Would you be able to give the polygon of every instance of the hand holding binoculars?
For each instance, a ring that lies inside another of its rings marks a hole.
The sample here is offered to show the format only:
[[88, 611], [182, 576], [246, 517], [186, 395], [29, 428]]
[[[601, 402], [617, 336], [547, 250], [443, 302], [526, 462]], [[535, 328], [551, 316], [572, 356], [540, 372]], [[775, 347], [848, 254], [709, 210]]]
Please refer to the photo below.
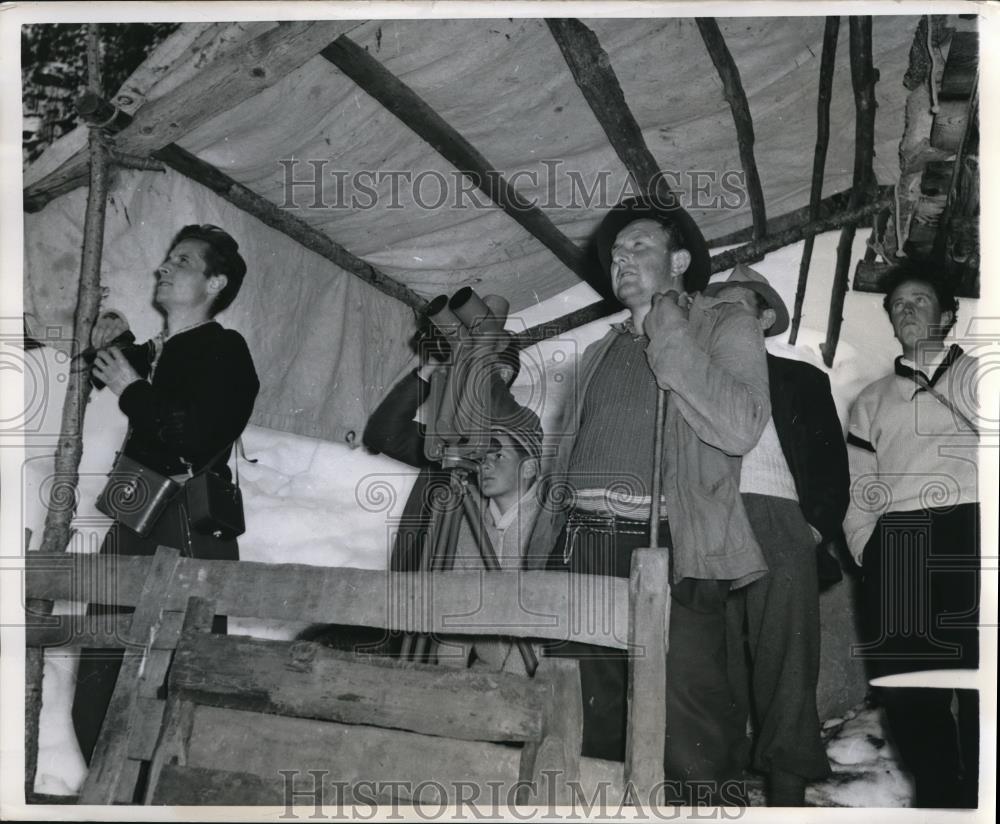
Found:
[[428, 458], [439, 461], [448, 453], [461, 452], [467, 456], [480, 456], [488, 449], [493, 408], [492, 382], [498, 357], [511, 343], [511, 336], [504, 328], [510, 304], [503, 298], [495, 295], [479, 296], [471, 287], [464, 287], [451, 296], [441, 295], [430, 302], [426, 315], [447, 345], [449, 370], [432, 378], [430, 397], [431, 411], [425, 446]]
[[510, 336], [504, 329], [509, 309], [509, 303], [503, 297], [496, 295], [479, 296], [471, 287], [463, 287], [452, 296], [440, 295], [432, 300], [425, 311], [433, 326], [443, 337], [453, 353], [457, 346], [474, 337], [477, 343], [489, 341], [493, 343], [493, 351], [498, 354], [510, 344]]
[[[90, 346], [80, 352], [72, 358], [72, 371], [83, 371], [92, 367], [99, 351], [113, 347], [118, 348], [122, 354], [134, 368], [138, 370], [144, 362], [148, 362], [150, 351], [151, 342], [136, 344], [134, 335], [131, 331], [126, 330], [102, 347]], [[100, 379], [91, 374], [90, 381], [95, 390], [102, 390], [106, 386]]]

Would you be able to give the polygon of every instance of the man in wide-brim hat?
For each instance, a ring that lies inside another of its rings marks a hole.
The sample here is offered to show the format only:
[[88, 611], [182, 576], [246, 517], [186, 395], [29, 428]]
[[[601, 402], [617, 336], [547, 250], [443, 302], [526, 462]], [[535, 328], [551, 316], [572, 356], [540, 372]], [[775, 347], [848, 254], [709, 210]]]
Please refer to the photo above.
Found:
[[[735, 303], [693, 293], [708, 281], [708, 253], [697, 226], [681, 208], [665, 210], [643, 202], [631, 202], [611, 211], [597, 233], [597, 250], [608, 278], [607, 288], [631, 313], [584, 353], [575, 372], [578, 383], [553, 434], [559, 445], [552, 472], [552, 488], [573, 490], [571, 503], [548, 502], [536, 526], [529, 557], [536, 562], [549, 555], [551, 567], [581, 573], [628, 578], [633, 549], [650, 545], [651, 491], [658, 392], [667, 391], [663, 436], [660, 544], [671, 550], [672, 597], [665, 693], [666, 711], [665, 777], [686, 793], [674, 800], [703, 804], [694, 783], [710, 782], [719, 801], [723, 783], [733, 776], [726, 720], [732, 708], [726, 672], [725, 608], [727, 592], [766, 573], [766, 565], [739, 501], [739, 456], [754, 447], [769, 416], [765, 354], [760, 325]], [[566, 647], [554, 652], [579, 658], [584, 706], [583, 755], [620, 760], [624, 757], [628, 658], [611, 650]]]
[[[740, 485], [742, 503], [767, 561], [770, 574], [731, 594], [728, 603], [730, 668], [737, 709], [733, 731], [738, 763], [750, 764], [745, 724], [753, 703], [755, 727], [752, 767], [767, 774], [767, 799], [770, 806], [802, 806], [807, 782], [823, 779], [831, 773], [821, 738], [816, 699], [819, 666], [820, 632], [817, 563], [822, 563], [836, 579], [841, 571], [827, 547], [843, 542], [842, 522], [848, 505], [850, 483], [846, 447], [827, 375], [815, 366], [768, 354], [767, 359], [772, 414], [756, 446], [742, 458]], [[726, 279], [708, 285], [704, 294], [734, 301], [759, 323], [766, 337], [786, 331], [789, 320], [786, 304], [764, 275], [741, 263]]]

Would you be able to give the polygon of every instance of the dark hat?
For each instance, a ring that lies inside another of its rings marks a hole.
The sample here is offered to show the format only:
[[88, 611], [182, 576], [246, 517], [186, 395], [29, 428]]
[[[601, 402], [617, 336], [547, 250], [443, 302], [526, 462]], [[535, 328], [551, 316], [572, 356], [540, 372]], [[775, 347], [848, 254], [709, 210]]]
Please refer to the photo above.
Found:
[[642, 219], [652, 219], [672, 230], [677, 238], [676, 247], [686, 249], [691, 254], [691, 261], [683, 276], [684, 289], [689, 292], [701, 291], [707, 284], [711, 275], [711, 262], [708, 248], [704, 238], [694, 219], [680, 206], [662, 205], [649, 199], [630, 198], [608, 211], [598, 227], [594, 239], [597, 255], [605, 275], [610, 274], [611, 248], [619, 232], [632, 222]]
[[527, 453], [530, 457], [540, 459], [542, 454], [543, 434], [539, 419], [530, 409], [522, 408], [521, 413], [517, 416], [517, 420], [512, 422], [508, 425], [498, 425], [491, 428], [491, 433], [497, 437], [506, 436]]
[[786, 306], [780, 296], [769, 283], [766, 277], [750, 267], [743, 264], [738, 264], [727, 279], [709, 284], [704, 290], [704, 295], [715, 297], [724, 287], [737, 285], [750, 289], [761, 296], [776, 315], [775, 323], [765, 332], [765, 336], [773, 336], [783, 333], [789, 326], [789, 314]]

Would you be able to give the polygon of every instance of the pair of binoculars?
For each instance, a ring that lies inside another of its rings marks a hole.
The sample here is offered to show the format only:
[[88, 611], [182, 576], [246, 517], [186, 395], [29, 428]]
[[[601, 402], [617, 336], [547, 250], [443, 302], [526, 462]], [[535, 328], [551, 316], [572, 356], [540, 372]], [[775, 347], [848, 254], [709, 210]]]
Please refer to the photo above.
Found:
[[[149, 363], [151, 342], [136, 344], [134, 334], [127, 329], [106, 345], [104, 349], [114, 347], [118, 348], [129, 363], [139, 372], [142, 364]], [[82, 362], [82, 366], [77, 367], [78, 372], [92, 367], [100, 349], [95, 347], [88, 347], [79, 353], [74, 359]], [[95, 390], [102, 390], [106, 385], [98, 378], [91, 373], [90, 380]]]
[[509, 302], [499, 295], [488, 295], [482, 298], [470, 287], [462, 287], [450, 298], [446, 295], [440, 295], [432, 300], [427, 308], [426, 313], [433, 326], [443, 334], [447, 340], [459, 341], [469, 336], [502, 336], [509, 311]]

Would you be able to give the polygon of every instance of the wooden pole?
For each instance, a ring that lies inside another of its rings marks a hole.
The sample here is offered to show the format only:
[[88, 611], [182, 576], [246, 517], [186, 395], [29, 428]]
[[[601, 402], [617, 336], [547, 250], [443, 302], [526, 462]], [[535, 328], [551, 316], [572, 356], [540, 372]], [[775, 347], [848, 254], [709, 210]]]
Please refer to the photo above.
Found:
[[[91, 389], [88, 371], [69, 371], [62, 415], [61, 430], [54, 461], [54, 471], [41, 546], [41, 552], [56, 553], [65, 551], [69, 546], [71, 521], [75, 513], [80, 461], [83, 447], [82, 434], [84, 416]], [[100, 276], [108, 187], [109, 155], [99, 131], [93, 128], [89, 133], [90, 183], [85, 218], [83, 248], [73, 334], [74, 345], [79, 351], [89, 345], [91, 331], [98, 314], [101, 297]], [[43, 649], [29, 646], [26, 650], [25, 717], [25, 797], [33, 793], [38, 751], [38, 732], [44, 659]], [[87, 32], [88, 86], [96, 94], [100, 89], [100, 61], [99, 28], [98, 24], [89, 24]], [[27, 601], [26, 610], [35, 614], [51, 614], [52, 601]]]
[[[151, 81], [146, 76], [138, 79], [139, 91], [127, 84], [123, 91], [127, 97], [134, 97], [137, 91], [144, 102], [130, 118], [130, 126], [117, 141], [117, 147], [126, 154], [145, 156], [155, 149], [178, 140], [204, 122], [232, 109], [273, 85], [316, 55], [322, 48], [342, 34], [361, 25], [361, 20], [330, 20], [326, 21], [289, 21], [280, 23], [256, 37], [242, 41], [238, 48], [222, 56], [218, 56], [219, 40], [240, 37], [240, 27], [221, 25], [213, 35], [195, 43], [183, 36], [168, 48], [170, 38], [161, 45], [171, 57], [160, 56], [171, 65], [182, 51], [188, 49], [198, 57], [199, 68], [178, 86], [152, 100], [146, 100], [145, 91]], [[56, 169], [26, 189], [23, 197], [26, 211], [37, 211], [55, 197], [86, 184], [87, 155], [82, 149]], [[136, 75], [159, 74], [167, 68], [162, 62], [150, 59], [137, 70]], [[180, 66], [181, 74], [188, 75], [186, 67]]]
[[[880, 194], [876, 199], [849, 211], [828, 216], [817, 221], [791, 227], [786, 230], [711, 257], [711, 270], [713, 274], [733, 268], [738, 263], [759, 259], [763, 255], [797, 242], [803, 239], [851, 224], [857, 225], [866, 218], [888, 207], [892, 196]], [[512, 337], [516, 346], [522, 348], [546, 339], [556, 337], [564, 332], [602, 318], [619, 311], [622, 307], [612, 301], [602, 300], [555, 319], [520, 332]]]
[[577, 85], [583, 94], [614, 150], [640, 190], [654, 196], [660, 204], [667, 207], [678, 204], [676, 195], [671, 192], [658, 164], [647, 146], [640, 127], [628, 106], [608, 54], [601, 45], [595, 33], [579, 20], [570, 18], [553, 18], [545, 21], [562, 53]]
[[[874, 87], [876, 81], [872, 58], [872, 17], [849, 17], [849, 34], [852, 84], [856, 110], [854, 171], [851, 204], [856, 207], [869, 193], [875, 179], [873, 171], [875, 102]], [[841, 231], [832, 290], [826, 341], [820, 346], [824, 362], [828, 368], [833, 364], [842, 323], [843, 308], [848, 282], [853, 242], [857, 223], [846, 223]]]
[[[849, 188], [820, 199], [817, 217], [811, 217], [809, 204], [778, 216], [768, 218], [766, 235], [771, 236], [800, 225], [840, 214], [848, 209], [852, 189]], [[709, 249], [739, 245], [752, 241], [752, 226], [748, 226], [707, 240]], [[881, 198], [892, 194], [895, 188], [891, 184], [877, 187], [872, 196]]]
[[153, 157], [189, 178], [207, 187], [232, 204], [367, 283], [381, 292], [399, 300], [418, 312], [426, 306], [427, 301], [408, 287], [396, 281], [375, 267], [353, 254], [319, 230], [246, 187], [213, 166], [177, 145], [173, 144], [153, 153]]
[[[164, 164], [192, 180], [208, 188], [245, 212], [318, 254], [382, 292], [399, 300], [417, 311], [421, 311], [427, 303], [421, 296], [353, 254], [314, 227], [239, 183], [215, 167], [174, 143], [153, 152], [151, 162]], [[125, 113], [115, 114], [115, 107], [107, 101], [86, 93], [78, 100], [77, 107], [82, 117], [89, 122], [109, 122], [110, 128], [121, 129], [130, 126], [131, 118]]]
[[[595, 33], [580, 21], [572, 18], [545, 20], [553, 37], [560, 49], [577, 85], [605, 133], [612, 147], [639, 188], [660, 209], [668, 211], [680, 206], [680, 199], [671, 189], [655, 158], [646, 143], [640, 127], [629, 107], [607, 52], [602, 47]], [[675, 217], [687, 240], [692, 259], [689, 270], [702, 276], [708, 268], [709, 254], [700, 229], [692, 217], [685, 211], [679, 210]]]
[[[822, 47], [817, 104], [817, 133], [812, 174], [809, 211], [809, 220], [818, 219], [825, 169], [825, 164], [830, 132], [830, 105], [832, 97], [832, 87], [840, 22], [839, 16], [828, 16], [826, 20]], [[814, 242], [814, 235], [805, 240], [798, 278], [789, 341], [792, 346], [796, 343], [802, 312]]]
[[364, 49], [344, 34], [319, 53], [345, 74], [460, 171], [514, 220], [535, 237], [572, 271], [585, 280], [589, 277], [583, 251], [554, 225], [542, 210], [524, 198], [489, 162], [469, 141], [448, 123], [413, 90], [394, 75]]
[[755, 134], [748, 102], [738, 69], [715, 18], [696, 18], [696, 23], [704, 43], [722, 82], [724, 96], [730, 107], [736, 130], [741, 163], [745, 175], [753, 222], [753, 241], [763, 238], [767, 231], [765, 202], [754, 153]]

